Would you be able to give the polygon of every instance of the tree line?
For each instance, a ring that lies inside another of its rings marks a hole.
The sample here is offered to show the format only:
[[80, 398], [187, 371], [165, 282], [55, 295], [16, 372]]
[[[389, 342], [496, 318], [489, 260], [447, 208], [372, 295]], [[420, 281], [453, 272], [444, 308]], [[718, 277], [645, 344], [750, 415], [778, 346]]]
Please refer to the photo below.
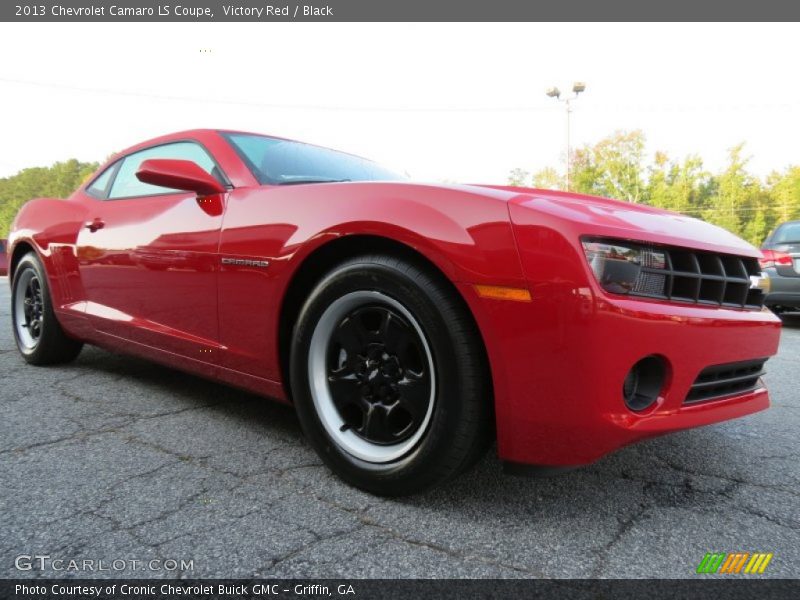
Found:
[[[645, 153], [645, 134], [637, 131], [618, 131], [593, 145], [587, 145], [572, 152], [569, 187], [571, 191], [614, 198], [659, 207], [702, 219], [725, 228], [758, 246], [776, 225], [787, 220], [800, 219], [800, 165], [793, 165], [771, 173], [763, 179], [749, 173], [743, 143], [730, 149], [726, 165], [720, 172], [710, 173], [699, 156], [691, 155], [679, 160], [672, 160], [665, 152], [657, 152], [650, 158]], [[564, 190], [566, 186], [565, 176], [552, 167], [547, 167], [532, 173], [519, 168], [510, 171], [508, 185]]]
[[66, 198], [86, 180], [98, 167], [98, 163], [88, 163], [72, 159], [62, 162], [58, 162], [49, 167], [39, 167], [27, 168], [10, 177], [0, 178], [0, 238], [7, 238], [10, 226], [16, 214], [21, 206], [30, 199], [38, 197]]

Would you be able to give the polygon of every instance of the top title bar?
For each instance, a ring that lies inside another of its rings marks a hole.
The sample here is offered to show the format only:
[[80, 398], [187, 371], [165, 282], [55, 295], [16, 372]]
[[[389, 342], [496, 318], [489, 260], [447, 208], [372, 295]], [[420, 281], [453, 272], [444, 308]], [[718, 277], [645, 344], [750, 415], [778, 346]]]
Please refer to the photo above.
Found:
[[800, 21], [800, 3], [789, 0], [728, 0], [724, 2], [708, 0], [572, 0], [565, 2], [550, 0], [491, 0], [474, 2], [461, 0], [306, 0], [302, 2], [278, 0], [203, 0], [168, 2], [153, 0], [41, 0], [30, 2], [3, 0], [0, 4], [0, 21], [55, 22], [106, 22], [110, 21], [133, 22], [263, 22], [284, 21], [377, 22], [408, 21], [417, 22], [596, 21], [600, 22], [621, 21]]

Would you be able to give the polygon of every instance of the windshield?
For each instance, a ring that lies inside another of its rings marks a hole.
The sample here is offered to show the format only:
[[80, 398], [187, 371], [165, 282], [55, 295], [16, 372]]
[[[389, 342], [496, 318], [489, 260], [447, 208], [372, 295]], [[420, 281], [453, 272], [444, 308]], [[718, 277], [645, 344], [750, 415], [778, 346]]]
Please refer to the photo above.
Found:
[[371, 161], [352, 155], [308, 144], [253, 134], [235, 133], [221, 133], [244, 161], [261, 184], [283, 185], [305, 183], [318, 183], [348, 181], [390, 181], [406, 179], [404, 177]]
[[775, 244], [792, 243], [796, 243], [800, 242], [800, 222], [793, 222], [784, 224], [778, 227], [772, 238], [771, 243]]

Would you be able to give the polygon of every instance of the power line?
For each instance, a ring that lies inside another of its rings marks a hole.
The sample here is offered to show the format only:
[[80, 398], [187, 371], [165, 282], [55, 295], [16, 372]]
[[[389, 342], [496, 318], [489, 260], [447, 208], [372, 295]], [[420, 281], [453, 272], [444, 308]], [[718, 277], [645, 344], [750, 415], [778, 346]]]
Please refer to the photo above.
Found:
[[287, 110], [306, 110], [354, 112], [513, 112], [547, 111], [553, 112], [549, 106], [536, 107], [528, 106], [481, 107], [458, 107], [454, 106], [446, 107], [396, 107], [296, 104], [266, 103], [234, 99], [224, 99], [204, 98], [155, 94], [125, 90], [119, 90], [83, 87], [66, 84], [38, 81], [15, 79], [0, 77], [0, 82], [14, 84], [65, 90], [79, 92], [134, 97], [165, 101], [170, 101], [223, 104]]
[[[535, 106], [529, 105], [483, 106], [396, 106], [301, 104], [256, 102], [252, 100], [203, 98], [103, 88], [85, 87], [62, 83], [0, 77], [0, 82], [9, 84], [58, 89], [76, 92], [142, 98], [154, 100], [207, 104], [217, 104], [243, 106], [281, 110], [300, 110], [346, 112], [360, 112], [429, 113], [510, 113], [555, 112], [556, 108], [548, 105]], [[737, 112], [758, 111], [793, 110], [800, 107], [800, 101], [791, 103], [769, 104], [718, 104], [702, 105], [698, 104], [674, 105], [636, 104], [632, 105], [614, 104], [594, 104], [580, 109], [591, 112], [708, 112], [731, 111]]]
[[[680, 210], [673, 211], [689, 216], [700, 216], [711, 213], [718, 214], [725, 214], [746, 212], [759, 211], [777, 211], [788, 210], [786, 211], [800, 210], [800, 204], [793, 206], [785, 206], [775, 207], [771, 206], [763, 207], [748, 207], [726, 208], [715, 207]], [[675, 210], [665, 207], [640, 203], [643, 205], [666, 210]]]

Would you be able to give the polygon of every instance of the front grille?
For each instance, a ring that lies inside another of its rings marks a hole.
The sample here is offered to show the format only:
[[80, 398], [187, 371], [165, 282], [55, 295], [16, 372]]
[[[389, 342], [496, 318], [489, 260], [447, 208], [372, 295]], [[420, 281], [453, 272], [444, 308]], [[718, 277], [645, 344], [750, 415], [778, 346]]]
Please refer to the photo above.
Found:
[[751, 287], [750, 276], [759, 275], [760, 269], [757, 259], [753, 258], [675, 248], [651, 247], [644, 250], [641, 271], [630, 293], [632, 295], [662, 299], [670, 301], [738, 308], [759, 309], [763, 306], [764, 294], [762, 290]]
[[759, 387], [759, 378], [765, 374], [764, 365], [767, 359], [756, 359], [740, 362], [713, 366], [705, 368], [699, 375], [693, 384], [683, 404], [691, 404], [749, 392]]

